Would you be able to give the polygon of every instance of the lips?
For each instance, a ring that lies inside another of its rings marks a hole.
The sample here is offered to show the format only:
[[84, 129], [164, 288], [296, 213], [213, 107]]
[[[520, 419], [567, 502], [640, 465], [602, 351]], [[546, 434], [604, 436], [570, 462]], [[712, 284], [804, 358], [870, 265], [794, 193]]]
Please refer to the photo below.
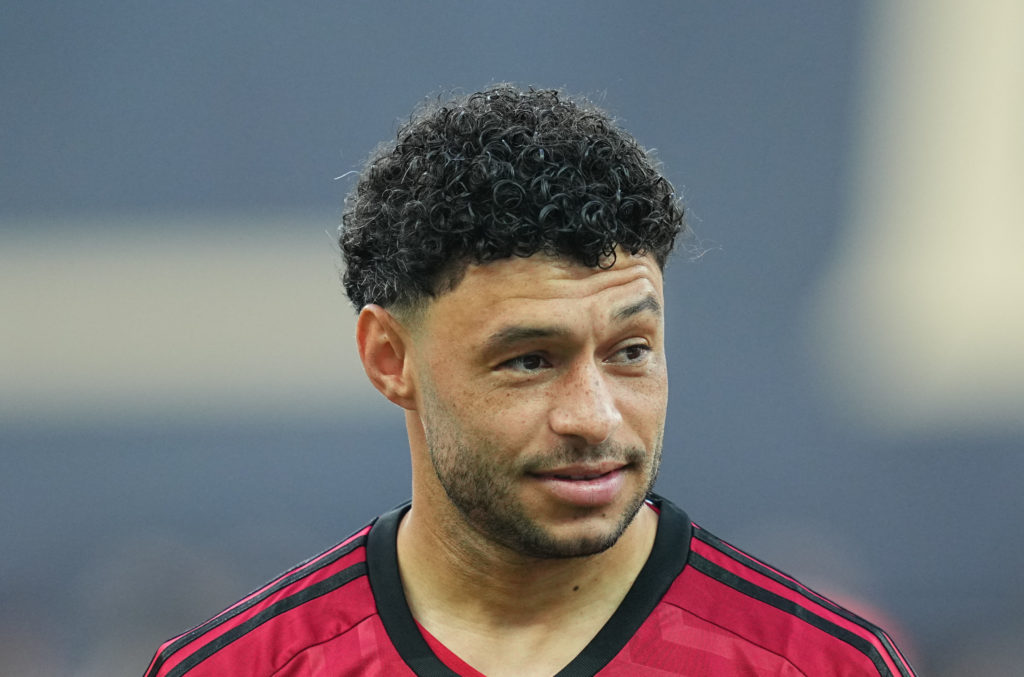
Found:
[[580, 481], [584, 481], [596, 479], [623, 468], [625, 464], [618, 462], [605, 462], [597, 464], [584, 464], [561, 467], [540, 472], [530, 473], [537, 477], [552, 477], [558, 479]]
[[550, 496], [560, 502], [580, 507], [600, 507], [612, 503], [621, 492], [625, 483], [626, 470], [628, 466], [618, 462], [593, 465], [578, 465], [558, 468], [531, 475], [541, 489]]
[[568, 475], [562, 474], [551, 474], [550, 476], [556, 479], [579, 481], [583, 481], [595, 479], [599, 477], [602, 477], [608, 473], [602, 473], [597, 475], [591, 474]]

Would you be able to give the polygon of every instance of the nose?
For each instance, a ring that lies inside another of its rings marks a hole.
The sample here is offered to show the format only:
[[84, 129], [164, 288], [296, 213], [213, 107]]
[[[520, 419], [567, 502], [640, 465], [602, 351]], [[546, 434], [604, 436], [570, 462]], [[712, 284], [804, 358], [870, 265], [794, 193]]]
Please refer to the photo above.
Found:
[[590, 362], [565, 375], [564, 383], [555, 392], [549, 416], [549, 424], [552, 431], [560, 436], [574, 438], [590, 446], [595, 446], [609, 439], [622, 422], [622, 416], [604, 375], [597, 364]]

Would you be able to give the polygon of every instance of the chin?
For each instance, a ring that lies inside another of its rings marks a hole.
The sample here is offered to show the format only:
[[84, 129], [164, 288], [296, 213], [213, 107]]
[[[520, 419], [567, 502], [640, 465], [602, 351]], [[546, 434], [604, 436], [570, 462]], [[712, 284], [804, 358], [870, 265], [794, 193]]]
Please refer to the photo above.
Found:
[[516, 534], [504, 534], [505, 538], [501, 539], [506, 546], [524, 555], [546, 559], [552, 559], [586, 557], [602, 553], [615, 545], [632, 522], [635, 517], [637, 510], [628, 509], [619, 513], [619, 518], [597, 517], [583, 518], [570, 523], [545, 528], [536, 522], [531, 522], [527, 529], [521, 521]]
[[553, 540], [548, 549], [544, 551], [534, 553], [533, 556], [546, 559], [562, 559], [587, 557], [599, 554], [611, 548], [618, 540], [621, 534], [617, 533], [600, 538], [596, 537], [558, 540]]

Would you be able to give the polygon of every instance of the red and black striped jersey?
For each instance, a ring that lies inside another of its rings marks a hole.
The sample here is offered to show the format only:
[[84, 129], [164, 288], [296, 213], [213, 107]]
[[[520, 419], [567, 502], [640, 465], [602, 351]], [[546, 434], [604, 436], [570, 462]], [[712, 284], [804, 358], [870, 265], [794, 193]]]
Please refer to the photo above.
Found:
[[[652, 553], [621, 605], [588, 645], [557, 677], [781, 676], [788, 677], [913, 677], [913, 670], [885, 632], [768, 565], [731, 546], [689, 521], [682, 511], [667, 500], [652, 495], [648, 505], [661, 513]], [[415, 623], [407, 604], [397, 568], [396, 531], [408, 504], [385, 514], [335, 547], [286, 572], [206, 622], [160, 646], [145, 677], [413, 677], [483, 677]]]

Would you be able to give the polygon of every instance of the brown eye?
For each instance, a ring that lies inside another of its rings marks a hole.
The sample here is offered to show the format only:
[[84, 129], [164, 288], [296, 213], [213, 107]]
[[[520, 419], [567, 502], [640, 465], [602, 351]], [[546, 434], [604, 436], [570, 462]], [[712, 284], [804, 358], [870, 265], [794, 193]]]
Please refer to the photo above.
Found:
[[532, 353], [513, 358], [503, 363], [501, 367], [521, 371], [530, 372], [542, 369], [550, 365], [542, 355], [536, 353]]
[[627, 364], [643, 362], [651, 350], [650, 346], [641, 343], [632, 344], [623, 348], [617, 352], [611, 361]]

